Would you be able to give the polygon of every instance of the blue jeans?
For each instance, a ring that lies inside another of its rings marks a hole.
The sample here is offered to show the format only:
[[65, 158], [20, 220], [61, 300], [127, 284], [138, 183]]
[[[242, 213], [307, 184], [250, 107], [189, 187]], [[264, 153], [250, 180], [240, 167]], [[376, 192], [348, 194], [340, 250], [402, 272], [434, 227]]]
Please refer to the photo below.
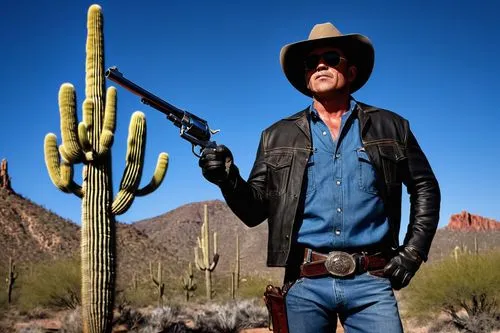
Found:
[[337, 316], [340, 320], [346, 333], [401, 333], [403, 330], [396, 300], [389, 279], [364, 273], [348, 278], [323, 277], [319, 278], [300, 278], [290, 289], [286, 297], [287, 314], [288, 318], [289, 333], [329, 333], [336, 332]]

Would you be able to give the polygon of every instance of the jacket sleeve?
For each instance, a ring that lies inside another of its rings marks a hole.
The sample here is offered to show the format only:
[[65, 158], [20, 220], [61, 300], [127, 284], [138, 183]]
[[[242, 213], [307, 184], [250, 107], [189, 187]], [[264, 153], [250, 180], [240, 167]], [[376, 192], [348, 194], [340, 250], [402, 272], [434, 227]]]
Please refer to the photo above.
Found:
[[233, 175], [230, 174], [230, 181], [227, 186], [221, 187], [222, 193], [228, 205], [235, 215], [237, 215], [247, 226], [252, 227], [257, 225], [264, 221], [268, 216], [268, 207], [266, 195], [267, 179], [267, 167], [264, 158], [264, 136], [262, 133], [255, 161], [247, 182], [241, 177], [236, 167], [232, 171]]
[[427, 259], [431, 244], [435, 234], [439, 220], [440, 204], [441, 199], [439, 186], [436, 178], [427, 159], [410, 129], [407, 123], [407, 134], [406, 147], [408, 159], [407, 167], [403, 180], [410, 196], [410, 218], [407, 232], [404, 241], [404, 246], [412, 247], [418, 251], [424, 261], [428, 260]]

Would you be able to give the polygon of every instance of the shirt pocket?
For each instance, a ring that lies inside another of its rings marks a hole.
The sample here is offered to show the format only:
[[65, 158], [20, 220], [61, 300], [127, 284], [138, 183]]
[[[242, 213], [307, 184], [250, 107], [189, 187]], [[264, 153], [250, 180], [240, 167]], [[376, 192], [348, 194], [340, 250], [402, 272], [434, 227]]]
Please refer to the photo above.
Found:
[[380, 145], [379, 144], [378, 148], [381, 158], [384, 175], [385, 182], [388, 184], [398, 183], [402, 182], [400, 168], [403, 162], [407, 161], [407, 154], [404, 148], [400, 145], [396, 143]]
[[293, 155], [291, 152], [271, 152], [266, 154], [265, 161], [267, 167], [267, 175], [268, 179], [267, 184], [267, 192], [269, 196], [279, 196], [283, 195], [286, 191], [288, 184]]
[[357, 159], [357, 170], [358, 186], [360, 190], [365, 192], [374, 194], [378, 193], [376, 185], [376, 176], [374, 168], [368, 155], [366, 152], [365, 148], [361, 147], [361, 148], [356, 149]]

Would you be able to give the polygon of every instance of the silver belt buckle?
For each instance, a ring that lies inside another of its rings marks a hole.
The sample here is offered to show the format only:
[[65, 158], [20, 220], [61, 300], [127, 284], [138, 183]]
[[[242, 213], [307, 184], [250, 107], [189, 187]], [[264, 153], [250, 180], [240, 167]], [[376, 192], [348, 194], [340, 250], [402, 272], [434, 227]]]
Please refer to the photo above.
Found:
[[326, 268], [329, 273], [336, 277], [343, 277], [348, 276], [354, 273], [356, 268], [356, 262], [354, 258], [351, 254], [345, 252], [337, 251], [333, 251], [329, 253], [327, 258], [324, 264]]

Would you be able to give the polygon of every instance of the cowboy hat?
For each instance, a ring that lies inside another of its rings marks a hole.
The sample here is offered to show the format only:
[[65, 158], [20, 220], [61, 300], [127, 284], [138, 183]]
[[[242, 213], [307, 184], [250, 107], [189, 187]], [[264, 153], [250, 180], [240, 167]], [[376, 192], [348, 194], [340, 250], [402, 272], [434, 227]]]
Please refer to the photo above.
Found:
[[350, 90], [350, 94], [361, 88], [367, 81], [372, 71], [374, 63], [374, 49], [372, 43], [367, 37], [360, 34], [349, 34], [343, 35], [332, 23], [328, 22], [327, 23], [317, 24], [313, 27], [307, 40], [300, 41], [295, 43], [288, 44], [282, 47], [280, 54], [280, 61], [282, 69], [290, 83], [299, 91], [308, 96], [312, 97], [312, 93], [307, 87], [305, 76], [304, 61], [307, 54], [316, 48], [328, 46], [337, 47], [344, 52], [349, 63], [353, 65], [357, 68], [357, 74], [355, 80], [351, 83]]

